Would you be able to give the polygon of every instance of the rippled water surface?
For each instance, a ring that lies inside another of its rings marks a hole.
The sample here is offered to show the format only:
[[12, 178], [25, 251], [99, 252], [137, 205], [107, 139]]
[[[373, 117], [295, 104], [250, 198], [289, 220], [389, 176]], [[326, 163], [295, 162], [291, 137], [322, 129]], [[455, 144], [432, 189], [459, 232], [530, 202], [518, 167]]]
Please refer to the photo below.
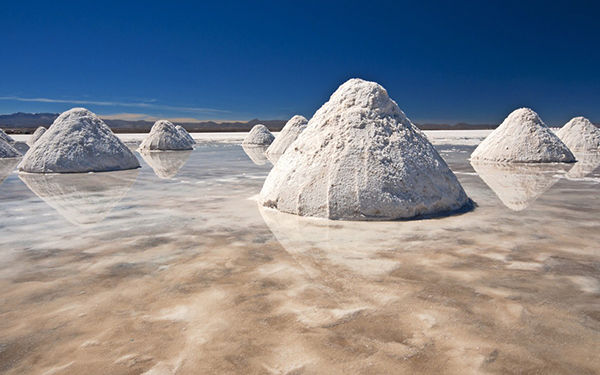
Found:
[[[437, 145], [477, 207], [473, 212], [439, 219], [395, 222], [341, 222], [302, 218], [259, 208], [253, 199], [272, 165], [255, 153], [249, 158], [239, 144], [205, 142], [191, 152], [139, 156], [143, 168], [133, 171], [77, 175], [7, 175], [0, 187], [0, 374], [179, 374], [238, 373], [250, 374], [447, 373], [542, 373], [591, 374], [600, 373], [600, 173], [591, 157], [586, 164], [532, 168], [480, 165], [471, 166], [467, 160], [473, 145]], [[2, 164], [1, 171], [15, 168]]]

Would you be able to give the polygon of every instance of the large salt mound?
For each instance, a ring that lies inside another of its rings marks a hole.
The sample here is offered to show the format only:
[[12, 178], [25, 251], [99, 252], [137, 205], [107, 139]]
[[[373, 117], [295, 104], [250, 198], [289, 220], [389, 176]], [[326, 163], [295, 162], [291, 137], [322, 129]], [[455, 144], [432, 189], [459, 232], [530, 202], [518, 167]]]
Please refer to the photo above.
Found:
[[2, 140], [8, 143], [13, 143], [15, 142], [13, 138], [8, 135], [1, 129], [0, 130], [0, 140]]
[[189, 140], [191, 144], [195, 144], [196, 143], [192, 136], [189, 133], [184, 127], [180, 125], [176, 125], [176, 129], [185, 137]]
[[308, 121], [304, 116], [296, 115], [289, 120], [275, 139], [268, 148], [266, 152], [267, 157], [275, 161], [284, 153], [291, 143], [293, 143], [306, 127]]
[[39, 138], [45, 133], [47, 129], [41, 126], [37, 128], [27, 142], [28, 145], [31, 146], [36, 143]]
[[265, 125], [257, 124], [251, 130], [244, 139], [242, 143], [244, 145], [254, 145], [267, 146], [271, 144], [275, 138]]
[[158, 120], [153, 126], [150, 132], [140, 145], [139, 148], [140, 151], [168, 151], [189, 150], [193, 150], [193, 143], [175, 127], [176, 126], [169, 121], [165, 120]]
[[532, 163], [549, 162], [574, 162], [575, 158], [566, 145], [545, 125], [536, 112], [528, 108], [521, 108], [514, 111], [503, 121], [501, 125], [488, 135], [471, 154], [471, 160], [483, 160], [499, 162]]
[[280, 158], [268, 176], [261, 191], [259, 201], [262, 205], [298, 215], [351, 220], [383, 220], [414, 217], [420, 215], [434, 215], [459, 209], [468, 204], [469, 200], [459, 182], [435, 149], [389, 97], [385, 89], [376, 83], [352, 78], [336, 90], [328, 101], [315, 114], [299, 137]]
[[13, 158], [20, 157], [21, 153], [10, 144], [2, 139], [0, 139], [0, 159], [9, 158]]
[[29, 150], [25, 155], [19, 167], [20, 171], [35, 173], [63, 173], [111, 171], [138, 168], [140, 164], [134, 154], [117, 138], [103, 121], [93, 113], [83, 108], [74, 108], [61, 114], [44, 134]]
[[600, 130], [586, 118], [582, 117], [575, 117], [568, 122], [560, 129], [555, 133], [571, 151], [577, 152], [600, 151]]

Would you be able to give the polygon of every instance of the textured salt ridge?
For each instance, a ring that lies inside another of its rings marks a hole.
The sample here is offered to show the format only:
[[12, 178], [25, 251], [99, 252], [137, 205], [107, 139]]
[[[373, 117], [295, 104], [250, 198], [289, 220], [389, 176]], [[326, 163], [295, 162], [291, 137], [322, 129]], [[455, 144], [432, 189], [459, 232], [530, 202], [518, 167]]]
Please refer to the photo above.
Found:
[[247, 135], [243, 141], [241, 145], [250, 145], [269, 146], [273, 142], [275, 137], [273, 135], [266, 126], [261, 124], [256, 124]]
[[575, 117], [568, 122], [560, 129], [555, 133], [569, 149], [574, 152], [579, 152], [600, 151], [600, 129], [598, 128], [586, 118], [582, 117]]
[[185, 137], [189, 140], [191, 144], [195, 144], [196, 143], [192, 136], [190, 134], [184, 127], [180, 125], [176, 125], [176, 129]]
[[328, 101], [315, 114], [299, 137], [286, 150], [267, 177], [259, 197], [259, 204], [297, 215], [350, 220], [386, 220], [413, 217], [423, 215], [437, 215], [461, 209], [470, 202], [458, 180], [431, 144], [389, 97], [385, 89], [376, 83], [352, 78], [336, 90]]
[[2, 140], [8, 143], [13, 143], [15, 142], [13, 138], [8, 135], [1, 129], [0, 130], [0, 140]]
[[193, 149], [193, 139], [192, 141], [175, 127], [177, 126], [166, 120], [158, 120], [153, 126], [149, 134], [142, 142], [139, 147], [139, 151], [168, 151], [191, 150]]
[[0, 139], [0, 159], [9, 158], [13, 158], [20, 157], [21, 153], [10, 144], [2, 139]]
[[528, 108], [521, 108], [514, 111], [503, 121], [501, 125], [488, 135], [471, 154], [471, 160], [482, 160], [498, 162], [529, 163], [560, 162], [575, 162], [575, 157], [565, 144], [545, 125], [536, 112]]
[[117, 138], [103, 121], [93, 113], [83, 108], [74, 108], [61, 114], [51, 126], [27, 152], [19, 166], [20, 171], [35, 173], [67, 173], [112, 171], [138, 168], [140, 164], [134, 154]]
[[45, 133], [47, 129], [43, 127], [39, 126], [28, 140], [27, 143], [29, 146], [33, 146], [41, 136]]
[[308, 121], [304, 116], [296, 115], [289, 120], [275, 139], [268, 148], [265, 155], [271, 160], [276, 161], [284, 153], [291, 143], [293, 143], [306, 127]]

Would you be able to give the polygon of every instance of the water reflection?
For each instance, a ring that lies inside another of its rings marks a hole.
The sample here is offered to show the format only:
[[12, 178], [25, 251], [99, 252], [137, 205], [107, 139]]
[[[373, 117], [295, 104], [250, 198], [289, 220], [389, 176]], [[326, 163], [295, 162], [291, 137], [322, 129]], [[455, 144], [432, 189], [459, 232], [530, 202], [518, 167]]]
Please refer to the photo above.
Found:
[[138, 174], [138, 169], [122, 171], [97, 173], [49, 174], [40, 174], [20, 173], [19, 177], [31, 191], [62, 215], [66, 219], [75, 225], [86, 225], [101, 222], [129, 191]]
[[5, 159], [0, 159], [0, 184], [3, 184], [2, 183], [7, 176], [12, 172], [20, 161], [22, 159], [18, 158], [9, 158]]
[[475, 171], [479, 176], [497, 196], [505, 206], [514, 211], [520, 211], [525, 209], [545, 192], [553, 186], [560, 178], [560, 174], [565, 172], [569, 167], [562, 164], [523, 164], [517, 163], [511, 164], [507, 164], [483, 162], [473, 162], [472, 160], [471, 164]]
[[144, 160], [153, 170], [158, 178], [166, 179], [173, 178], [184, 165], [190, 157], [192, 151], [152, 151], [150, 152], [140, 152], [140, 154]]
[[265, 152], [268, 146], [257, 146], [243, 145], [242, 143], [242, 148], [254, 164], [259, 165], [264, 165], [270, 162], [266, 155]]
[[567, 174], [567, 177], [572, 178], [583, 178], [593, 173], [600, 165], [600, 152], [592, 152], [588, 153], [577, 153], [575, 154], [577, 161], [575, 164]]

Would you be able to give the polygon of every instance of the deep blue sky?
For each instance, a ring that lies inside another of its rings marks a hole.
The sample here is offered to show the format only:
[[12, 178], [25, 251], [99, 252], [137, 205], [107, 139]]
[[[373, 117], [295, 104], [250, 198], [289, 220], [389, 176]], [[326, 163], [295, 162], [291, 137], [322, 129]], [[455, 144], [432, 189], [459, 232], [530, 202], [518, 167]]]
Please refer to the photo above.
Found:
[[58, 111], [82, 105], [102, 115], [132, 113], [163, 117], [187, 117], [210, 119], [286, 118], [297, 113], [310, 117], [340, 83], [353, 76], [380, 82], [411, 119], [418, 122], [500, 122], [514, 107], [531, 106], [547, 123], [560, 124], [577, 114], [600, 123], [600, 4], [572, 1], [477, 2], [375, 1], [343, 2], [282, 1], [253, 3], [160, 1], [32, 2], [4, 1], [0, 11], [0, 113]]

